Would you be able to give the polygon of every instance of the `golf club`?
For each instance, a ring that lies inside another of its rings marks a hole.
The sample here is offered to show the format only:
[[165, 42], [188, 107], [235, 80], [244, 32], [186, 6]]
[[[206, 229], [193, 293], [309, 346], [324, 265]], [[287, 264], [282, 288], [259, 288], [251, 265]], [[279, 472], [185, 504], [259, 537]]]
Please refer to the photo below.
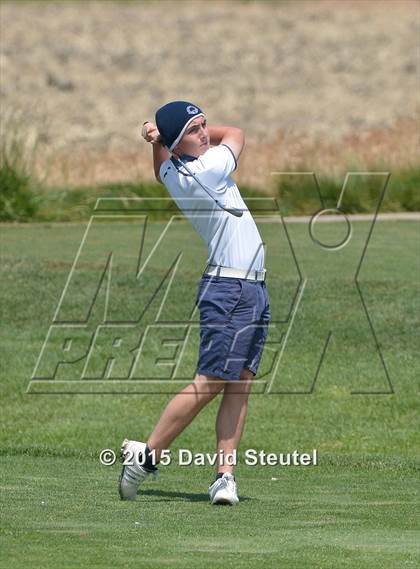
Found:
[[218, 200], [213, 197], [209, 191], [189, 168], [186, 164], [179, 159], [175, 157], [169, 149], [165, 145], [165, 147], [170, 153], [172, 158], [175, 163], [178, 162], [193, 178], [200, 186], [215, 202], [221, 209], [237, 217], [242, 217], [243, 211], [237, 208], [228, 208], [222, 205]]

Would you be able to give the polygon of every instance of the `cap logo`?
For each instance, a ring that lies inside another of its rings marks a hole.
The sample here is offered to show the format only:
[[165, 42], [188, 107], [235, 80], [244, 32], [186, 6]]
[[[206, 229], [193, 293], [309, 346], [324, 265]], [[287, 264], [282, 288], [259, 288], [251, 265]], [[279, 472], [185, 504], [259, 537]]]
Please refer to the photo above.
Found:
[[186, 111], [188, 114], [193, 115], [197, 114], [199, 111], [200, 110], [196, 107], [192, 105], [188, 105], [190, 106], [187, 106]]

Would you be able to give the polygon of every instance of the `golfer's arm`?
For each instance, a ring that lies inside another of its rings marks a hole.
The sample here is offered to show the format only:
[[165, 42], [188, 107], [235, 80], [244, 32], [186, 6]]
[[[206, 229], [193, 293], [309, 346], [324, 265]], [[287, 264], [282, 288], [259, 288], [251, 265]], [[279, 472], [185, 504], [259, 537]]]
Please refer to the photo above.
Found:
[[159, 175], [160, 168], [162, 163], [166, 160], [170, 158], [170, 154], [166, 148], [159, 143], [151, 145], [153, 146], [153, 159], [154, 171], [157, 181], [162, 182]]
[[210, 143], [213, 145], [226, 144], [232, 151], [237, 161], [243, 149], [245, 142], [244, 132], [240, 129], [235, 127], [221, 126], [209, 126], [208, 128], [210, 136]]

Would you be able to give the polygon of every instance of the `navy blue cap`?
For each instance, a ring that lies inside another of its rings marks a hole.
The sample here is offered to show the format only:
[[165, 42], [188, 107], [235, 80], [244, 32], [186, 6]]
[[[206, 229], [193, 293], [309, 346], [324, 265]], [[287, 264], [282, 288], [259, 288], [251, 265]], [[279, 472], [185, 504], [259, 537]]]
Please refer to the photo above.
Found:
[[198, 106], [186, 101], [173, 101], [163, 106], [157, 110], [155, 117], [157, 127], [165, 145], [172, 151], [177, 145], [181, 139], [189, 123], [196, 118], [205, 115]]

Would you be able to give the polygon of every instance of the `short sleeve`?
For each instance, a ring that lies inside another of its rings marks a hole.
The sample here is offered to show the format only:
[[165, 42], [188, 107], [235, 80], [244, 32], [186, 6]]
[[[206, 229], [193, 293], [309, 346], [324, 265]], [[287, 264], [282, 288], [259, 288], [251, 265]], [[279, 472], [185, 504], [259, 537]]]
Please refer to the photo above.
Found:
[[167, 160], [163, 162], [162, 163], [159, 170], [159, 175], [162, 182], [164, 183], [164, 180], [167, 174], [170, 169], [170, 162], [171, 161]]
[[221, 144], [208, 150], [195, 162], [196, 168], [196, 172], [204, 183], [212, 187], [217, 188], [224, 184], [225, 179], [236, 169], [236, 159], [231, 149], [226, 144]]

